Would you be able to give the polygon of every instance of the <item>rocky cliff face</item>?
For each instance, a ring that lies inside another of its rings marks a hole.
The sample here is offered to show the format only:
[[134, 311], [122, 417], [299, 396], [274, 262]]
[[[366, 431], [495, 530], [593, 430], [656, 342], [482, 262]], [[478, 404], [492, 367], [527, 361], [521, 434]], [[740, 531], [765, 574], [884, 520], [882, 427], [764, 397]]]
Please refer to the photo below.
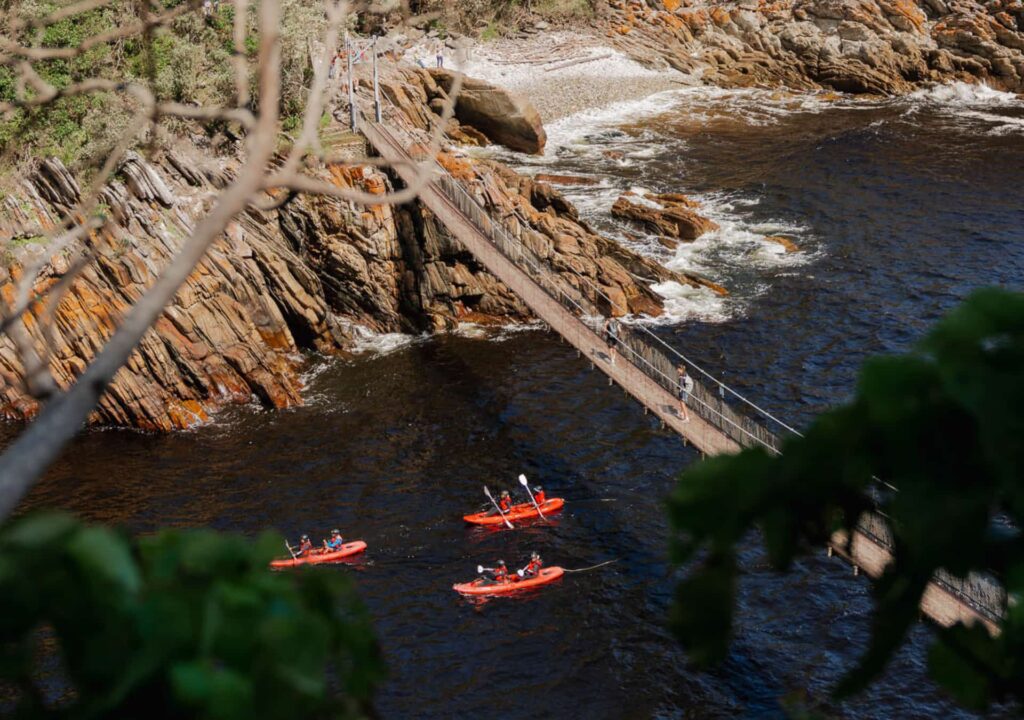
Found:
[[[203, 421], [224, 404], [258, 398], [264, 405], [281, 408], [302, 402], [302, 351], [343, 352], [353, 344], [356, 325], [378, 332], [443, 331], [464, 320], [499, 322], [529, 318], [528, 310], [502, 283], [487, 273], [419, 204], [362, 206], [324, 197], [299, 197], [276, 211], [249, 210], [230, 225], [117, 376], [90, 422], [168, 431]], [[78, 245], [48, 258], [34, 289], [38, 293], [65, 279], [79, 257], [84, 263], [44, 328], [45, 307], [34, 307], [26, 325], [39, 353], [49, 344], [50, 369], [60, 385], [69, 385], [112, 334], [123, 314], [148, 288], [240, 165], [230, 154], [215, 155], [200, 143], [184, 142], [149, 159], [131, 155], [102, 197], [109, 215], [105, 225]], [[676, 276], [593, 232], [577, 218], [575, 209], [549, 186], [529, 181], [497, 163], [470, 160], [445, 151], [438, 159], [470, 184], [479, 198], [510, 222], [522, 224], [525, 241], [569, 278], [588, 277], [619, 301], [613, 311], [661, 312], [659, 299], [645, 284]], [[0, 237], [8, 238], [0, 268], [0, 291], [9, 307], [25, 265], [44, 250], [38, 240], [39, 227], [52, 227], [82, 194], [79, 184], [58, 160], [42, 160], [0, 204]], [[39, 408], [22, 390], [23, 367], [10, 337], [0, 336], [0, 414], [13, 419], [30, 419]], [[425, 128], [433, 116], [428, 104], [438, 91], [429, 74], [409, 71], [386, 86], [411, 125]], [[370, 167], [334, 165], [310, 170], [336, 184], [383, 195], [393, 185], [390, 176]]]
[[903, 93], [919, 82], [982, 81], [997, 89], [1024, 93], [1024, 4], [1019, 0], [751, 0], [610, 0], [603, 6], [602, 29], [612, 43], [640, 60], [657, 59], [685, 72], [700, 73], [704, 82], [727, 86], [782, 85], [798, 89], [829, 88], [845, 92], [891, 94]]

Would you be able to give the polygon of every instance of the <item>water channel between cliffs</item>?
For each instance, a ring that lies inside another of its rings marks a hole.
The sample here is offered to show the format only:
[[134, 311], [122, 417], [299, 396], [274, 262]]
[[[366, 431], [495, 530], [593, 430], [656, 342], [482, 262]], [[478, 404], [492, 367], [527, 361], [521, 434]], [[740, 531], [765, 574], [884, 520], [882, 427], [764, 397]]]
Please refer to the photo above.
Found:
[[[392, 674], [377, 699], [383, 717], [459, 717], [500, 708], [504, 717], [760, 717], [779, 713], [778, 697], [806, 688], [818, 700], [864, 647], [869, 600], [867, 583], [824, 555], [806, 560], [789, 577], [772, 574], [755, 544], [746, 549], [737, 637], [728, 663], [710, 674], [693, 673], [663, 626], [672, 589], [662, 499], [694, 455], [552, 336], [532, 327], [483, 332], [472, 328], [440, 338], [383, 338], [376, 349], [350, 361], [311, 360], [306, 407], [278, 413], [245, 408], [225, 412], [210, 426], [166, 436], [95, 430], [81, 435], [30, 497], [31, 506], [55, 506], [145, 532], [161, 526], [207, 526], [250, 533], [272, 526], [292, 536], [337, 527], [370, 543], [365, 562], [337, 570], [352, 574], [374, 617]], [[640, 120], [597, 114], [557, 122], [546, 158], [512, 160], [531, 171], [581, 174], [602, 178], [598, 185], [563, 188], [591, 223], [675, 267], [701, 271], [734, 291], [729, 298], [669, 288], [671, 316], [657, 331], [780, 414], [801, 423], [850, 394], [858, 364], [868, 355], [905, 349], [942, 313], [976, 287], [990, 283], [1020, 289], [1024, 281], [1024, 106], [1011, 98], [975, 91], [883, 102], [857, 102], [751, 92], [692, 90], [648, 101]], [[673, 252], [612, 220], [606, 213], [617, 195], [633, 186], [696, 196], [723, 229]], [[920, 626], [882, 683], [835, 711], [845, 717], [965, 717], [924, 678], [926, 626]], [[536, 547], [551, 561], [571, 568], [620, 557], [612, 568], [568, 578], [542, 594], [473, 607], [448, 588], [497, 555], [515, 563]], [[508, 534], [466, 529], [457, 518], [480, 503], [480, 484], [509, 485], [521, 471], [569, 502], [554, 527], [535, 527]], [[790, 255], [763, 238], [781, 233], [802, 249]]]

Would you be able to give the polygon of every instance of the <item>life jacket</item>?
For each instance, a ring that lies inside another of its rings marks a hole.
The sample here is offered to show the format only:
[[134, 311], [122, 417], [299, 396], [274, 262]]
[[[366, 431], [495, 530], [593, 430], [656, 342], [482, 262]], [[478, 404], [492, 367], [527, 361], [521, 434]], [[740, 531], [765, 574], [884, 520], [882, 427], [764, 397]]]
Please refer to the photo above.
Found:
[[503, 512], [507, 512], [511, 509], [512, 505], [511, 498], [503, 496], [499, 501], [499, 506]]
[[524, 570], [524, 574], [529, 575], [538, 575], [544, 563], [540, 560], [535, 560], [531, 559], [531, 560], [528, 564]]
[[332, 538], [326, 542], [327, 546], [330, 550], [340, 550], [344, 542], [342, 537], [337, 538]]
[[304, 557], [310, 554], [313, 550], [313, 546], [310, 540], [305, 540], [307, 541], [302, 542], [299, 549], [298, 554], [300, 557]]
[[534, 497], [537, 504], [542, 506], [546, 501], [546, 495], [544, 491], [536, 492]]
[[508, 579], [508, 572], [507, 567], [503, 565], [493, 569], [494, 580], [498, 582], [506, 582]]

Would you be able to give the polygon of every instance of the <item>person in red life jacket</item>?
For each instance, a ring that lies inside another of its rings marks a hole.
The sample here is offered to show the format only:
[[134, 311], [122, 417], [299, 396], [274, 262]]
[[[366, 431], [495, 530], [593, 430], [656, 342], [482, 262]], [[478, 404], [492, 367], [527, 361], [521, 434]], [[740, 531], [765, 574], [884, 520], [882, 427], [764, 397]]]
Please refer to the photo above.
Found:
[[509, 575], [507, 567], [504, 560], [498, 560], [495, 567], [489, 570], [493, 582], [498, 583], [505, 583], [509, 582]]
[[[501, 493], [497, 503], [501, 514], [506, 514], [511, 510], [513, 503], [509, 492], [506, 490]], [[486, 515], [491, 515], [500, 514], [497, 509], [492, 508]]]
[[546, 501], [546, 494], [541, 486], [537, 486], [533, 488], [534, 499], [538, 506], [543, 506]]
[[302, 535], [299, 547], [297, 554], [296, 552], [297, 557], [307, 557], [314, 553], [314, 548], [308, 535]]
[[543, 564], [541, 557], [538, 552], [532, 552], [530, 561], [526, 567], [519, 571], [518, 576], [525, 579], [535, 577], [539, 574]]
[[336, 552], [342, 549], [344, 542], [340, 530], [334, 529], [332, 531], [330, 540], [324, 540], [324, 546], [325, 552]]

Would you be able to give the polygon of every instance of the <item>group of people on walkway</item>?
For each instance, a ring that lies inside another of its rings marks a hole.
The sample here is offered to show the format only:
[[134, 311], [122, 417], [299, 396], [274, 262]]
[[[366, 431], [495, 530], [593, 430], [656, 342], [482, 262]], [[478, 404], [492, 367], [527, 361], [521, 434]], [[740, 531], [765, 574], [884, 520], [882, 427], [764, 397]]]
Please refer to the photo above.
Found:
[[[691, 422], [687, 406], [688, 400], [694, 389], [694, 380], [688, 375], [685, 365], [679, 364], [676, 369], [676, 396], [679, 402], [678, 413], [683, 422]], [[613, 318], [607, 318], [605, 322], [603, 328], [610, 364], [614, 366], [616, 362], [617, 351], [621, 341], [619, 321]]]

